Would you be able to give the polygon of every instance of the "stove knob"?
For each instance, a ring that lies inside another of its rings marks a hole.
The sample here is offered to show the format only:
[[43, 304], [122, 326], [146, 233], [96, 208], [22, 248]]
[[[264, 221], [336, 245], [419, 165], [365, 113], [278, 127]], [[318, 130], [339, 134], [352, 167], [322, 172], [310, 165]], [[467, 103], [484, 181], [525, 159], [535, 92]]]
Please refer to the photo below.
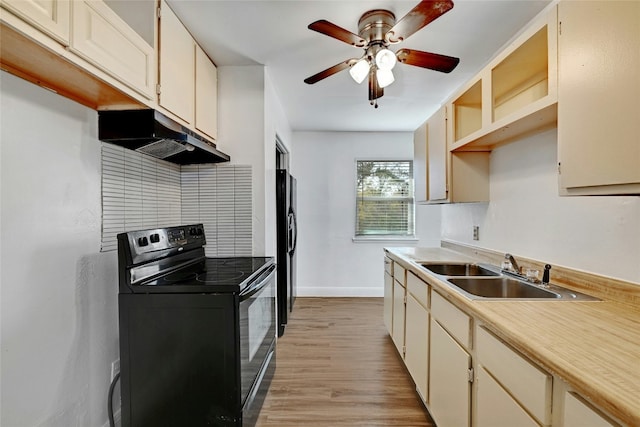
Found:
[[145, 246], [147, 246], [149, 243], [147, 237], [140, 237], [138, 240], [138, 245], [142, 247]]
[[150, 239], [151, 243], [158, 243], [160, 241], [160, 237], [159, 234], [155, 233], [155, 234], [150, 235]]

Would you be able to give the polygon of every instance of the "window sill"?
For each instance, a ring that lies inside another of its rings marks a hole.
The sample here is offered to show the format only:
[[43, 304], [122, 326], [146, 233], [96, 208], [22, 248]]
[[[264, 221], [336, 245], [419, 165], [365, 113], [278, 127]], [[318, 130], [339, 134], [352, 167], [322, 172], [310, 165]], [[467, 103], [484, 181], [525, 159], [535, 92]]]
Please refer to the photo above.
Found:
[[352, 238], [353, 243], [369, 243], [382, 242], [386, 243], [393, 242], [399, 242], [403, 243], [412, 242], [417, 242], [420, 240], [414, 236], [373, 236], [369, 237], [365, 236], [357, 236]]

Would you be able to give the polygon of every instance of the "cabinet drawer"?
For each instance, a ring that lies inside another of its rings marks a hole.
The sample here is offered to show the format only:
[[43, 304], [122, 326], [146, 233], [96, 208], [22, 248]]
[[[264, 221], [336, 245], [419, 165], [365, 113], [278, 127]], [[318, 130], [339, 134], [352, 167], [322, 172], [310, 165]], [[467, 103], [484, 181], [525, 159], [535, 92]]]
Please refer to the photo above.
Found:
[[393, 266], [393, 275], [394, 279], [404, 286], [406, 286], [406, 270], [401, 265], [394, 261]]
[[479, 363], [483, 365], [502, 386], [531, 414], [544, 425], [549, 425], [551, 421], [551, 405], [552, 377], [525, 359], [483, 328], [479, 327], [476, 330], [476, 347]]
[[429, 287], [426, 283], [409, 271], [407, 274], [407, 291], [413, 295], [414, 297], [425, 309], [428, 308], [428, 291]]
[[385, 270], [389, 275], [393, 276], [393, 262], [390, 258], [385, 256], [384, 261], [384, 266]]
[[432, 315], [449, 333], [453, 337], [463, 346], [468, 349], [470, 346], [470, 324], [471, 320], [469, 316], [449, 302], [437, 292], [433, 292], [431, 298], [431, 311]]

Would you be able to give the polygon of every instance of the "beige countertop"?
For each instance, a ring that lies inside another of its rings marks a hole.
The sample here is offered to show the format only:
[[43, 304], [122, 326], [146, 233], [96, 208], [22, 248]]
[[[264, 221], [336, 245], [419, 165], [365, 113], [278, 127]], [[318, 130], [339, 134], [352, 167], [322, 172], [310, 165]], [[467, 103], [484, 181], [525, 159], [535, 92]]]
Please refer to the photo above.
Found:
[[484, 323], [511, 345], [545, 369], [565, 381], [584, 397], [622, 421], [633, 426], [640, 426], [640, 308], [611, 300], [593, 301], [492, 301], [471, 300], [453, 289], [439, 278], [416, 265], [411, 261], [479, 261], [471, 257], [446, 248], [387, 248], [387, 253], [404, 267], [423, 279], [452, 302]]

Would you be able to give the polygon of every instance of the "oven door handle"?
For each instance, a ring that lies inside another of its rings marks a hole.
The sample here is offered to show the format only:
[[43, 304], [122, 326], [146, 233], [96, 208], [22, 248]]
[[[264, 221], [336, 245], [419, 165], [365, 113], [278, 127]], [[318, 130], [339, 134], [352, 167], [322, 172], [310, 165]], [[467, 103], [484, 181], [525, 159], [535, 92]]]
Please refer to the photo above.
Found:
[[273, 264], [260, 276], [264, 278], [258, 278], [255, 283], [250, 286], [242, 292], [240, 294], [240, 301], [243, 301], [249, 298], [264, 288], [272, 280], [276, 270], [276, 266], [277, 265]]

